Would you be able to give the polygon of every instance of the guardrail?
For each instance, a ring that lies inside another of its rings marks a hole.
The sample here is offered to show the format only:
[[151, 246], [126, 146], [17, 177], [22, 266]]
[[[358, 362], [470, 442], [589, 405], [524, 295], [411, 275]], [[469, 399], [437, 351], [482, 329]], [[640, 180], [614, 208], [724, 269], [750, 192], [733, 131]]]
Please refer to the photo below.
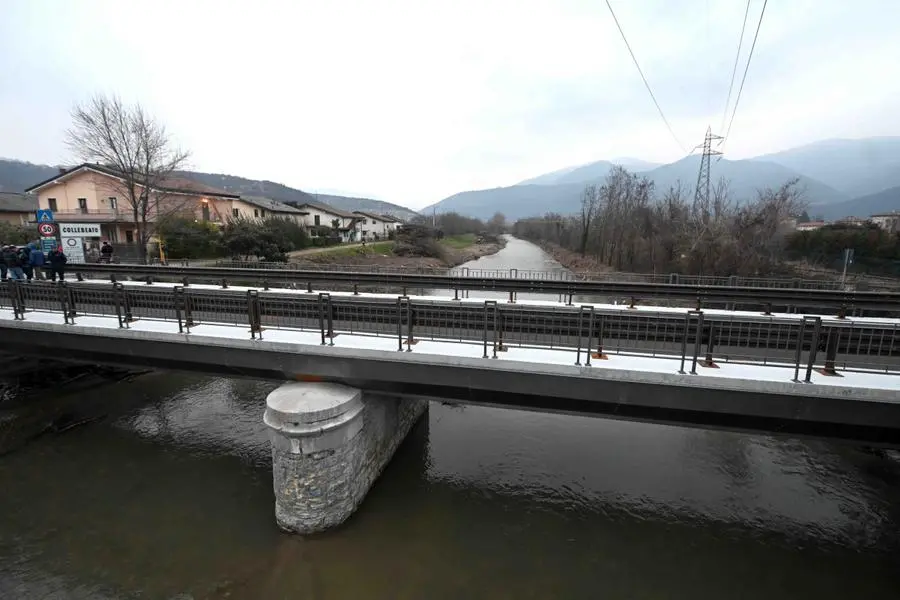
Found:
[[[712, 286], [838, 290], [857, 290], [879, 289], [900, 291], [900, 279], [865, 275], [848, 275], [843, 285], [839, 279], [791, 277], [760, 277], [693, 275], [674, 273], [638, 273], [614, 271], [602, 272], [573, 271], [561, 268], [553, 270], [477, 269], [466, 267], [442, 268], [383, 266], [377, 265], [343, 265], [336, 269], [334, 265], [308, 263], [255, 261], [217, 260], [212, 266], [223, 268], [311, 271], [373, 272], [390, 274], [419, 274], [469, 277], [516, 278], [547, 280], [637, 282], [660, 284], [674, 284]], [[190, 266], [189, 260], [171, 264]]]
[[509, 271], [507, 277], [473, 276], [471, 272], [459, 275], [436, 274], [301, 270], [235, 269], [216, 267], [151, 266], [111, 264], [92, 264], [74, 266], [79, 274], [107, 275], [113, 280], [125, 277], [192, 282], [206, 281], [229, 282], [252, 282], [265, 288], [274, 283], [301, 285], [313, 290], [313, 284], [382, 285], [404, 290], [415, 289], [446, 289], [458, 294], [460, 290], [482, 290], [508, 292], [513, 302], [517, 293], [538, 293], [558, 295], [572, 304], [576, 296], [602, 296], [628, 299], [632, 303], [646, 299], [662, 298], [692, 301], [698, 310], [712, 303], [754, 305], [770, 312], [772, 306], [834, 309], [842, 316], [850, 310], [859, 309], [900, 313], [900, 292], [875, 292], [734, 286], [712, 286], [675, 283], [661, 284], [657, 283], [528, 278], [529, 272]]
[[606, 354], [629, 354], [680, 359], [682, 372], [725, 362], [792, 365], [796, 378], [809, 382], [813, 368], [821, 364], [820, 372], [835, 375], [839, 369], [900, 373], [900, 324], [883, 321], [856, 322], [795, 315], [767, 316], [688, 310], [633, 311], [584, 305], [552, 307], [504, 303], [491, 300], [482, 302], [411, 298], [404, 295], [390, 298], [279, 291], [193, 288], [189, 286], [138, 286], [119, 283], [90, 283], [8, 282], [0, 288], [0, 305], [13, 311], [16, 320], [28, 320], [30, 311], [60, 312], [67, 324], [86, 316], [116, 317], [119, 328], [128, 328], [137, 319], [156, 319], [177, 322], [179, 332], [187, 333], [200, 324], [223, 324], [241, 326], [253, 338], [262, 338], [268, 329], [295, 329], [319, 332], [322, 345], [340, 343], [340, 334], [396, 337], [398, 350], [413, 351], [419, 339], [482, 344], [484, 357], [496, 357], [510, 347], [533, 347], [575, 350], [575, 364], [604, 358]]

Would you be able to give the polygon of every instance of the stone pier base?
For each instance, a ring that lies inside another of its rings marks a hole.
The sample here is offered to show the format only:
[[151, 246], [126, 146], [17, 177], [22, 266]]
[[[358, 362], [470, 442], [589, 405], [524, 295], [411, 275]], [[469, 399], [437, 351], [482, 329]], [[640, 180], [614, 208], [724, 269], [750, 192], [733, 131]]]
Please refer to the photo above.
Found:
[[276, 522], [285, 531], [307, 534], [320, 532], [339, 525], [352, 515], [411, 428], [427, 408], [427, 400], [410, 399], [364, 393], [360, 390], [339, 384], [289, 382], [269, 394], [264, 419], [271, 432]]

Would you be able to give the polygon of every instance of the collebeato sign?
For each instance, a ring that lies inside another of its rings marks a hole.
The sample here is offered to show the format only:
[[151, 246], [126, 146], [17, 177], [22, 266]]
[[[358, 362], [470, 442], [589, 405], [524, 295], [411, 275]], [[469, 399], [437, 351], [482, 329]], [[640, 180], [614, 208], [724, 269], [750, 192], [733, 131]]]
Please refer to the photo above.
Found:
[[61, 237], [101, 237], [100, 224], [59, 224]]

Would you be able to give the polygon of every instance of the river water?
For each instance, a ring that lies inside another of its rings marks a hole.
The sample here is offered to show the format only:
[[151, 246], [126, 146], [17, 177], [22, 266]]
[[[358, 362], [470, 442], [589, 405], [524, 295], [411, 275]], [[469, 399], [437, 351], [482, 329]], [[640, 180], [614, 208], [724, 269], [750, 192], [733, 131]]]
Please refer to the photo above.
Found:
[[[762, 598], [868, 599], [900, 597], [900, 463], [893, 457], [838, 444], [567, 416], [435, 403], [401, 448], [356, 515], [337, 531], [307, 539], [284, 534], [274, 524], [270, 450], [261, 418], [265, 396], [277, 383], [159, 373], [102, 388], [68, 400], [96, 407], [99, 395], [107, 419], [60, 435], [44, 436], [0, 459], [0, 598], [272, 598], [334, 599], [589, 598], [683, 599]], [[473, 262], [472, 268], [550, 269], [559, 266], [533, 245], [513, 239], [502, 253]]]

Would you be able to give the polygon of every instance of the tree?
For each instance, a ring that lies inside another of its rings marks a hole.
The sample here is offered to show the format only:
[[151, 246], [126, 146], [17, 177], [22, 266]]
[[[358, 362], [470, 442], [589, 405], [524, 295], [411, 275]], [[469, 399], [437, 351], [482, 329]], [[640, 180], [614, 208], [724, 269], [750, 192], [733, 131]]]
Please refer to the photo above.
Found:
[[596, 184], [588, 184], [582, 192], [581, 203], [580, 221], [581, 227], [581, 235], [579, 247], [579, 251], [582, 256], [586, 256], [587, 246], [592, 224], [599, 205], [600, 197]]
[[126, 105], [118, 97], [98, 95], [85, 104], [76, 105], [72, 112], [72, 125], [66, 133], [67, 144], [73, 153], [85, 162], [97, 163], [110, 169], [115, 176], [111, 185], [127, 203], [136, 234], [139, 259], [145, 263], [147, 244], [153, 232], [153, 224], [162, 218], [184, 212], [186, 207], [177, 202], [168, 202], [167, 183], [175, 172], [185, 168], [189, 153], [174, 147], [163, 125], [156, 121], [138, 104]]
[[491, 218], [486, 225], [487, 230], [491, 233], [498, 234], [504, 233], [507, 228], [505, 215], [503, 213], [497, 212]]
[[38, 239], [38, 232], [36, 226], [15, 225], [4, 221], [0, 221], [0, 244], [10, 244], [23, 245]]

